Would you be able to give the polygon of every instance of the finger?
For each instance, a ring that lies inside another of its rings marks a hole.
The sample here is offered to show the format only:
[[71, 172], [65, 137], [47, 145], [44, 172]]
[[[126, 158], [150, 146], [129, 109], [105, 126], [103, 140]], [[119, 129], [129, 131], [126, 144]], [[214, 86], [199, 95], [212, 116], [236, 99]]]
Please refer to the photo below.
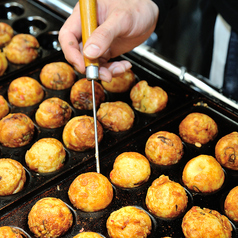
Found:
[[110, 63], [106, 63], [102, 64], [101, 65], [99, 69], [99, 78], [104, 81], [109, 82], [111, 81], [112, 77], [118, 76], [119, 75], [125, 72], [131, 68], [132, 66], [130, 62], [125, 60], [121, 61], [119, 61]]

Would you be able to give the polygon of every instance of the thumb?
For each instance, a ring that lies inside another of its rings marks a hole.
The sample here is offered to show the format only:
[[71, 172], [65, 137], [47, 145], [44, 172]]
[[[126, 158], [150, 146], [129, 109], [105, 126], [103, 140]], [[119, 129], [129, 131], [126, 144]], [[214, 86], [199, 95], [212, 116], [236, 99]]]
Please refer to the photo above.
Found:
[[107, 52], [111, 45], [114, 39], [118, 36], [118, 32], [120, 31], [120, 27], [116, 24], [115, 23], [115, 19], [114, 21], [110, 21], [110, 19], [107, 19], [104, 23], [97, 27], [88, 39], [84, 46], [83, 52], [84, 56], [90, 59], [93, 59], [101, 57], [105, 52]]

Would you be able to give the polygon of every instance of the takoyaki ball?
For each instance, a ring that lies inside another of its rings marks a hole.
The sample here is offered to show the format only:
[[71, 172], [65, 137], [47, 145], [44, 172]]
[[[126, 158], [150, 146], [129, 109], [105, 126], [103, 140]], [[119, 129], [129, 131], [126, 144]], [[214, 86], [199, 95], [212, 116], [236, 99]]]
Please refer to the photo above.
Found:
[[223, 166], [230, 169], [234, 170], [238, 170], [238, 132], [235, 131], [231, 133], [226, 135], [220, 139], [219, 140], [216, 145], [215, 148], [215, 156], [218, 162]]
[[73, 237], [74, 238], [102, 238], [102, 236], [95, 232], [85, 231], [87, 232], [82, 232]]
[[65, 101], [61, 99], [56, 97], [52, 97], [45, 100], [40, 104], [35, 114], [35, 118], [38, 125], [44, 128], [57, 128], [65, 125], [69, 120], [71, 118], [72, 110], [68, 103]]
[[23, 238], [23, 236], [21, 234], [20, 230], [17, 229], [13, 227], [9, 226], [3, 226], [1, 227], [0, 228], [0, 237], [3, 238]]
[[108, 129], [115, 132], [124, 131], [126, 131], [133, 127], [135, 117], [134, 112], [130, 106], [126, 103], [121, 101], [116, 101], [118, 102], [109, 102], [101, 103], [99, 108], [97, 112], [97, 118], [101, 123], [105, 129]]
[[3, 47], [7, 45], [11, 40], [14, 34], [13, 28], [8, 24], [3, 22], [0, 22], [0, 47]]
[[148, 84], [145, 80], [141, 80], [143, 81], [138, 82], [132, 89], [130, 93], [130, 99], [131, 97], [133, 107], [137, 110], [143, 113], [147, 113], [149, 114], [158, 112], [162, 110], [166, 107], [168, 100], [168, 96], [166, 92], [161, 88], [157, 86], [152, 87], [148, 85]]
[[20, 147], [28, 144], [32, 140], [34, 133], [35, 129], [33, 121], [26, 115], [22, 113], [11, 113], [6, 116], [0, 120], [0, 142], [3, 146], [15, 148], [13, 147]]
[[5, 53], [0, 52], [0, 76], [2, 76], [5, 72], [8, 66], [8, 62], [6, 58]]
[[0, 96], [0, 120], [4, 117], [9, 113], [9, 107], [7, 102], [3, 96], [1, 94]]
[[201, 113], [194, 112], [187, 115], [182, 121], [179, 126], [179, 133], [182, 140], [190, 144], [198, 145], [199, 146], [207, 143], [212, 140], [217, 136], [218, 132], [218, 127], [216, 123], [212, 118], [205, 114]]
[[60, 199], [52, 197], [46, 197], [37, 201], [30, 211], [28, 215], [28, 225], [31, 232], [37, 237], [51, 238], [62, 237], [71, 227], [73, 223], [73, 216], [70, 210], [66, 204]]
[[232, 220], [236, 222], [238, 222], [238, 186], [237, 186], [233, 188], [232, 188], [229, 192], [225, 199], [224, 206], [224, 210], [226, 215]]
[[[82, 151], [80, 152], [86, 151], [86, 150], [95, 148], [95, 139], [94, 122], [94, 118], [86, 115], [82, 116], [78, 116], [73, 118], [66, 124], [64, 128], [62, 138], [63, 136], [63, 141], [66, 147], [69, 149], [76, 151]], [[100, 143], [103, 137], [103, 128], [101, 124], [97, 121], [97, 123], [98, 143]]]
[[151, 233], [152, 227], [152, 223], [150, 217], [146, 212], [141, 209], [131, 206], [125, 206], [111, 213], [107, 220], [106, 225], [108, 233], [110, 238], [130, 238], [134, 237], [139, 238], [145, 238]]
[[193, 206], [185, 215], [182, 221], [182, 229], [183, 233], [186, 238], [200, 238], [204, 237], [215, 238], [231, 238], [232, 236], [232, 226], [230, 222], [226, 216], [222, 215], [218, 212], [216, 210], [212, 210], [207, 208], [203, 208], [203, 209], [197, 206]]
[[26, 152], [25, 156], [25, 160], [28, 167], [32, 170], [36, 172], [42, 173], [46, 173], [53, 172], [63, 167], [66, 155], [66, 153], [62, 143], [58, 140], [54, 138], [42, 138], [33, 144], [31, 148]]
[[117, 156], [113, 165], [113, 169], [110, 173], [110, 179], [112, 183], [120, 187], [127, 188], [131, 188], [139, 186], [144, 183], [149, 179], [151, 172], [150, 164], [146, 157], [139, 153], [135, 152], [125, 152]]
[[205, 193], [209, 193], [214, 192], [220, 189], [223, 184], [225, 179], [225, 175], [223, 170], [221, 166], [216, 160], [215, 158], [209, 155], [200, 155], [196, 157], [195, 157], [188, 161], [183, 170], [182, 176], [182, 180], [185, 185], [191, 190], [197, 192]]
[[158, 217], [165, 218], [169, 218], [169, 219], [178, 217], [180, 215], [184, 212], [187, 206], [188, 200], [185, 189], [178, 183], [170, 180], [168, 176], [162, 175], [161, 176], [153, 181], [152, 185], [148, 188], [146, 198], [146, 205], [150, 212]]
[[8, 91], [8, 99], [11, 104], [15, 106], [22, 107], [26, 107], [34, 105], [42, 101], [42, 100], [44, 96], [44, 91], [42, 87], [38, 81], [30, 77], [24, 76], [25, 77], [20, 77], [12, 81], [9, 86]]
[[[73, 103], [74, 108], [82, 110], [92, 110], [93, 108], [92, 88], [92, 82], [88, 80], [85, 78], [79, 80], [72, 86], [70, 94], [70, 98], [72, 105]], [[94, 82], [95, 93], [95, 97], [96, 107], [97, 107], [103, 102], [105, 101], [105, 94], [102, 85], [95, 81]]]
[[181, 140], [176, 134], [165, 131], [160, 131], [155, 133], [150, 136], [146, 143], [145, 150], [146, 157], [153, 163], [159, 165], [172, 165], [178, 163], [182, 157], [184, 153], [182, 141]]
[[26, 175], [25, 170], [21, 163], [15, 160], [8, 158], [1, 158], [0, 161], [0, 196], [5, 196], [14, 194], [20, 192], [23, 188], [25, 184], [26, 180]]
[[109, 91], [107, 92], [118, 93], [122, 93], [127, 91], [130, 90], [135, 83], [135, 76], [134, 72], [130, 69], [128, 70], [122, 74], [118, 76], [112, 77], [112, 78], [111, 82], [101, 81], [101, 83], [105, 90]]
[[85, 212], [95, 212], [103, 209], [107, 207], [111, 202], [113, 198], [113, 189], [111, 184], [107, 178], [103, 175], [99, 173], [93, 172], [84, 173], [77, 176], [71, 184], [68, 191], [68, 195], [70, 200], [74, 207], [81, 210]]
[[6, 54], [7, 59], [12, 63], [17, 64], [26, 64], [30, 63], [38, 57], [39, 46], [40, 47], [39, 43], [35, 37], [29, 34], [16, 34], [12, 39], [8, 45], [3, 49], [5, 54]]
[[69, 88], [73, 85], [76, 78], [76, 75], [73, 68], [68, 64], [64, 62], [51, 62], [53, 63], [46, 64], [42, 69], [40, 73], [40, 79], [43, 85], [47, 88], [55, 90], [63, 90]]

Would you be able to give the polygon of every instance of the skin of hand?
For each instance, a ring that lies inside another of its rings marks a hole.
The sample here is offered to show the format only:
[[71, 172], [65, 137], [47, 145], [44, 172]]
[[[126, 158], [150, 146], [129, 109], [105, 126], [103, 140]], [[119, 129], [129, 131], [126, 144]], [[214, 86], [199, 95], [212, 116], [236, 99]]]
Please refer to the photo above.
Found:
[[66, 59], [79, 72], [83, 74], [85, 73], [85, 67], [83, 55], [88, 58], [91, 59], [99, 58], [99, 79], [110, 82], [112, 77], [120, 74], [131, 68], [131, 63], [125, 60], [108, 63], [108, 61], [113, 58], [130, 51], [135, 47], [144, 42], [154, 31], [158, 18], [159, 10], [156, 4], [150, 0], [97, 0], [97, 12], [98, 26], [97, 28], [88, 39], [83, 48], [82, 45], [82, 38], [79, 3], [76, 4], [71, 15], [70, 15], [61, 28], [59, 34], [59, 41]]

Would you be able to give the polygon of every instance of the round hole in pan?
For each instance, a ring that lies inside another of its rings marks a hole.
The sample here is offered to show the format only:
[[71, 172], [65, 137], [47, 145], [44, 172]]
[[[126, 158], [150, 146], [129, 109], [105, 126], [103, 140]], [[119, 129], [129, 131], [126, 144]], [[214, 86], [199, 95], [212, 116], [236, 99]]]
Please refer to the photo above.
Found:
[[51, 32], [43, 33], [37, 38], [41, 47], [47, 50], [55, 50], [60, 51], [61, 49], [60, 42], [59, 44], [58, 37], [58, 31], [49, 31]]
[[43, 30], [47, 27], [47, 22], [44, 18], [37, 16], [30, 16], [26, 18], [22, 18], [20, 19], [15, 21], [12, 26], [14, 30], [20, 33], [30, 34], [35, 36], [39, 34]]
[[3, 5], [0, 5], [0, 18], [3, 19], [10, 19], [8, 20], [14, 19], [19, 16], [23, 14], [24, 12], [24, 7], [20, 4], [16, 2], [9, 2], [11, 3], [7, 3]]

